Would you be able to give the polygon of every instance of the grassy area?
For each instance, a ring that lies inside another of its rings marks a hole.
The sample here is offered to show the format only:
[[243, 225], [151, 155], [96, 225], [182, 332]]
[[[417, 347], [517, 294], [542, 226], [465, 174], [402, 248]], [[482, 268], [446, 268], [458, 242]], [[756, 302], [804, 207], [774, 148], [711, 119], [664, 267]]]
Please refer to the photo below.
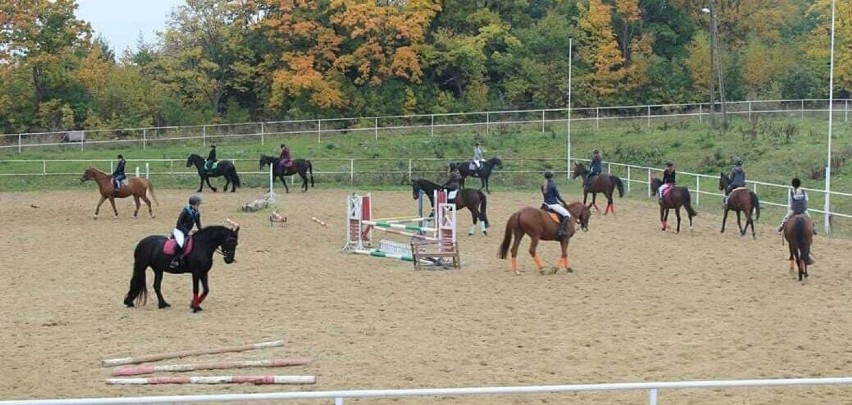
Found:
[[[431, 135], [430, 129], [387, 131], [354, 131], [322, 134], [321, 141], [316, 134], [276, 136], [267, 134], [263, 146], [258, 137], [238, 137], [208, 138], [207, 143], [216, 141], [222, 159], [247, 159], [237, 165], [243, 176], [244, 187], [266, 187], [267, 181], [264, 175], [244, 173], [259, 170], [256, 162], [260, 154], [278, 155], [280, 143], [287, 142], [295, 157], [312, 159], [318, 187], [369, 186], [376, 189], [392, 189], [406, 186], [409, 169], [415, 177], [443, 178], [447, 161], [469, 159], [475, 142], [481, 141], [488, 155], [501, 154], [505, 165], [492, 179], [493, 188], [536, 188], [542, 169], [564, 172], [567, 140], [565, 123], [523, 125], [491, 123], [486, 130], [486, 125], [440, 129]], [[645, 119], [574, 122], [572, 130], [573, 157], [588, 158], [593, 148], [601, 148], [605, 161], [660, 167], [667, 160], [673, 160], [680, 171], [714, 175], [729, 170], [734, 157], [743, 157], [749, 179], [786, 185], [793, 176], [801, 177], [807, 188], [824, 189], [822, 170], [826, 157], [827, 119], [823, 116], [788, 117], [755, 115], [752, 122], [740, 116], [732, 118], [729, 133], [720, 134], [696, 118]], [[0, 174], [42, 173], [42, 163], [14, 163], [7, 160], [48, 159], [112, 160], [118, 152], [129, 158], [128, 173], [143, 159], [176, 159], [172, 162], [150, 162], [158, 187], [194, 188], [198, 185], [197, 175], [162, 175], [180, 171], [189, 171], [184, 164], [189, 152], [206, 156], [207, 150], [200, 139], [193, 140], [149, 142], [145, 150], [138, 141], [120, 145], [72, 145], [16, 151], [6, 150], [0, 157]], [[32, 190], [80, 187], [78, 177], [90, 162], [49, 163], [48, 173], [72, 173], [76, 175], [20, 176], [0, 176], [0, 190]], [[834, 128], [832, 190], [852, 192], [852, 126], [839, 115]], [[784, 202], [784, 190], [764, 187], [757, 190], [763, 201]], [[831, 204], [844, 212], [852, 212], [852, 199], [835, 197]], [[705, 178], [700, 185], [702, 190], [715, 190], [716, 182]], [[822, 207], [822, 196], [812, 192], [812, 207]], [[694, 187], [695, 179], [682, 175], [679, 180]], [[101, 170], [109, 171], [109, 164], [99, 163]], [[624, 170], [614, 169], [614, 174], [625, 177]], [[641, 185], [633, 182], [634, 195]], [[348, 174], [354, 163], [355, 176]], [[639, 174], [632, 173], [631, 178], [642, 178]]]

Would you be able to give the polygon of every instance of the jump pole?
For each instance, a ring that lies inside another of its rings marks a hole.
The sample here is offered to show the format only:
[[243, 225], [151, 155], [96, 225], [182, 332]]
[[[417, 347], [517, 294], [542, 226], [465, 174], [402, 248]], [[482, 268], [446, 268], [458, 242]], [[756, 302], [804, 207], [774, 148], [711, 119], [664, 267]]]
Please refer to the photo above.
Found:
[[135, 357], [128, 357], [108, 359], [102, 361], [103, 366], [108, 367], [112, 367], [122, 365], [156, 361], [167, 359], [178, 358], [200, 355], [225, 353], [230, 352], [237, 352], [276, 347], [280, 347], [284, 345], [284, 340], [277, 340], [275, 341], [270, 341], [244, 345], [218, 348], [193, 350], [177, 352], [157, 354], [146, 355]]
[[316, 376], [290, 376], [268, 375], [261, 375], [259, 376], [171, 376], [140, 378], [111, 378], [106, 380], [106, 384], [117, 385], [145, 385], [168, 384], [234, 384], [249, 383], [258, 385], [277, 384], [316, 384]]
[[328, 224], [325, 222], [315, 217], [311, 217], [312, 221], [313, 221], [325, 227], [328, 227]]
[[276, 359], [233, 361], [189, 364], [147, 365], [124, 367], [113, 369], [112, 376], [130, 376], [160, 372], [179, 372], [200, 370], [221, 369], [241, 368], [256, 367], [281, 367], [305, 365], [310, 363], [310, 359], [297, 357], [288, 357], [290, 358]]

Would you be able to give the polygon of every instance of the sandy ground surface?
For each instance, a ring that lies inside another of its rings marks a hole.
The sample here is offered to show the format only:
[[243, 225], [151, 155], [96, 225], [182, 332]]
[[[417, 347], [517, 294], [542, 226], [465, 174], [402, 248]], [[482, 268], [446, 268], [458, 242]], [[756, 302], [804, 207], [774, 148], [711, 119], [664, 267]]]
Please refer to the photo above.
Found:
[[[290, 219], [287, 228], [269, 226], [266, 213], [240, 214], [237, 207], [262, 195], [260, 190], [241, 190], [235, 194], [204, 194], [204, 224], [222, 224], [228, 216], [243, 224], [236, 263], [226, 266], [218, 255], [211, 273], [211, 293], [199, 314], [189, 312], [190, 277], [166, 275], [163, 291], [174, 307], [162, 311], [151, 300], [146, 307], [128, 309], [121, 305], [131, 273], [133, 247], [143, 236], [168, 233], [189, 191], [159, 190], [158, 217], [133, 220], [130, 200], [119, 201], [119, 219], [113, 219], [109, 207], [96, 222], [91, 218], [97, 198], [95, 190], [33, 193], [0, 193], [0, 247], [0, 395], [3, 399], [360, 389], [487, 386], [852, 375], [852, 307], [852, 241], [816, 237], [814, 250], [818, 260], [804, 286], [787, 273], [786, 250], [773, 230], [779, 218], [762, 218], [757, 240], [718, 232], [721, 216], [719, 205], [701, 205], [695, 229], [677, 234], [657, 229], [657, 208], [651, 200], [617, 201], [617, 216], [594, 216], [589, 231], [572, 240], [569, 252], [576, 273], [544, 276], [537, 274], [523, 242], [520, 262], [526, 273], [516, 277], [496, 255], [507, 217], [523, 205], [538, 205], [536, 193], [495, 192], [488, 197], [492, 231], [489, 237], [463, 235], [471, 221], [465, 211], [460, 214], [462, 270], [413, 271], [411, 263], [342, 253], [346, 190], [313, 189], [284, 195], [279, 206]], [[307, 356], [315, 360], [309, 366], [283, 369], [250, 369], [196, 372], [200, 375], [266, 374], [317, 375], [315, 386], [105, 386], [109, 371], [99, 365], [103, 358], [243, 344], [280, 338], [287, 340], [284, 348], [192, 358], [181, 362]], [[660, 401], [667, 404], [852, 404], [852, 387], [805, 387], [801, 388], [661, 391]], [[444, 398], [439, 404], [646, 403], [647, 391], [520, 396]], [[409, 192], [378, 192], [374, 194], [374, 217], [393, 217], [416, 212]], [[352, 400], [345, 403], [414, 404], [438, 403], [432, 398]], [[558, 244], [546, 241], [539, 250], [550, 265], [558, 258]], [[326, 229], [309, 219], [314, 215], [332, 225]]]

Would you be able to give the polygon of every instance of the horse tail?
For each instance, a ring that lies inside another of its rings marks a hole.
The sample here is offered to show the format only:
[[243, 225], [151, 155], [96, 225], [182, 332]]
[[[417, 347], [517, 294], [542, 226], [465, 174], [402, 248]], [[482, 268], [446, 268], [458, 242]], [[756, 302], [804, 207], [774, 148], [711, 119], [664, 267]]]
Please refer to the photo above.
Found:
[[133, 275], [130, 281], [130, 288], [124, 300], [125, 305], [130, 306], [134, 303], [137, 305], [146, 305], [148, 290], [147, 292], [146, 272], [148, 265], [143, 258], [138, 257], [140, 253], [137, 253], [135, 258]]
[[516, 212], [509, 218], [506, 225], [503, 239], [497, 256], [501, 259], [506, 259], [510, 244], [512, 240], [513, 232], [519, 217], [519, 212]]
[[480, 217], [479, 219], [485, 224], [485, 228], [489, 228], [490, 226], [486, 211], [487, 207], [487, 201], [486, 196], [481, 190], [477, 190], [480, 198], [480, 208], [479, 206]]
[[149, 180], [151, 179], [146, 179], [146, 195], [149, 195], [150, 197], [156, 204], [158, 206], [160, 205], [158, 200], [154, 191], [153, 183]]
[[310, 173], [311, 187], [314, 187], [314, 180], [312, 172], [312, 164], [310, 160], [306, 160], [308, 172]]
[[230, 172], [231, 180], [235, 187], [241, 187], [241, 182], [235, 167], [234, 165], [231, 165]]
[[798, 248], [800, 252], [800, 260], [804, 260], [807, 264], [810, 260], [810, 244], [805, 241], [805, 221], [803, 216], [798, 216], [796, 219], [795, 229]]
[[755, 216], [754, 221], [755, 221], [759, 220], [760, 214], [760, 204], [758, 196], [753, 191], [749, 191], [753, 202], [753, 207], [755, 214]]
[[624, 193], [624, 186], [622, 181], [619, 177], [615, 176], [611, 176], [617, 187], [619, 192], [619, 197], [623, 197]]
[[694, 217], [698, 215], [698, 214], [693, 208], [691, 205], [691, 196], [688, 190], [684, 189], [685, 193], [684, 194], [684, 200], [683, 205], [686, 209], [687, 213], [690, 217]]

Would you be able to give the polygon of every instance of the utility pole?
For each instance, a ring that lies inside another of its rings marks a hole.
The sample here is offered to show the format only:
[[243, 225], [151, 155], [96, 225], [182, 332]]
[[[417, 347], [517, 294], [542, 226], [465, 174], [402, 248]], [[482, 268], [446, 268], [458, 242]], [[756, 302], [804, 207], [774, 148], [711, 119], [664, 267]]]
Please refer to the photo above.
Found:
[[723, 72], [721, 60], [721, 48], [719, 45], [719, 41], [717, 17], [717, 4], [716, 0], [710, 0], [711, 34], [711, 48], [713, 49], [712, 56], [713, 60], [710, 62], [713, 64], [718, 82], [719, 99], [721, 106], [721, 130], [726, 132], [727, 126], [726, 111], [725, 94]]

